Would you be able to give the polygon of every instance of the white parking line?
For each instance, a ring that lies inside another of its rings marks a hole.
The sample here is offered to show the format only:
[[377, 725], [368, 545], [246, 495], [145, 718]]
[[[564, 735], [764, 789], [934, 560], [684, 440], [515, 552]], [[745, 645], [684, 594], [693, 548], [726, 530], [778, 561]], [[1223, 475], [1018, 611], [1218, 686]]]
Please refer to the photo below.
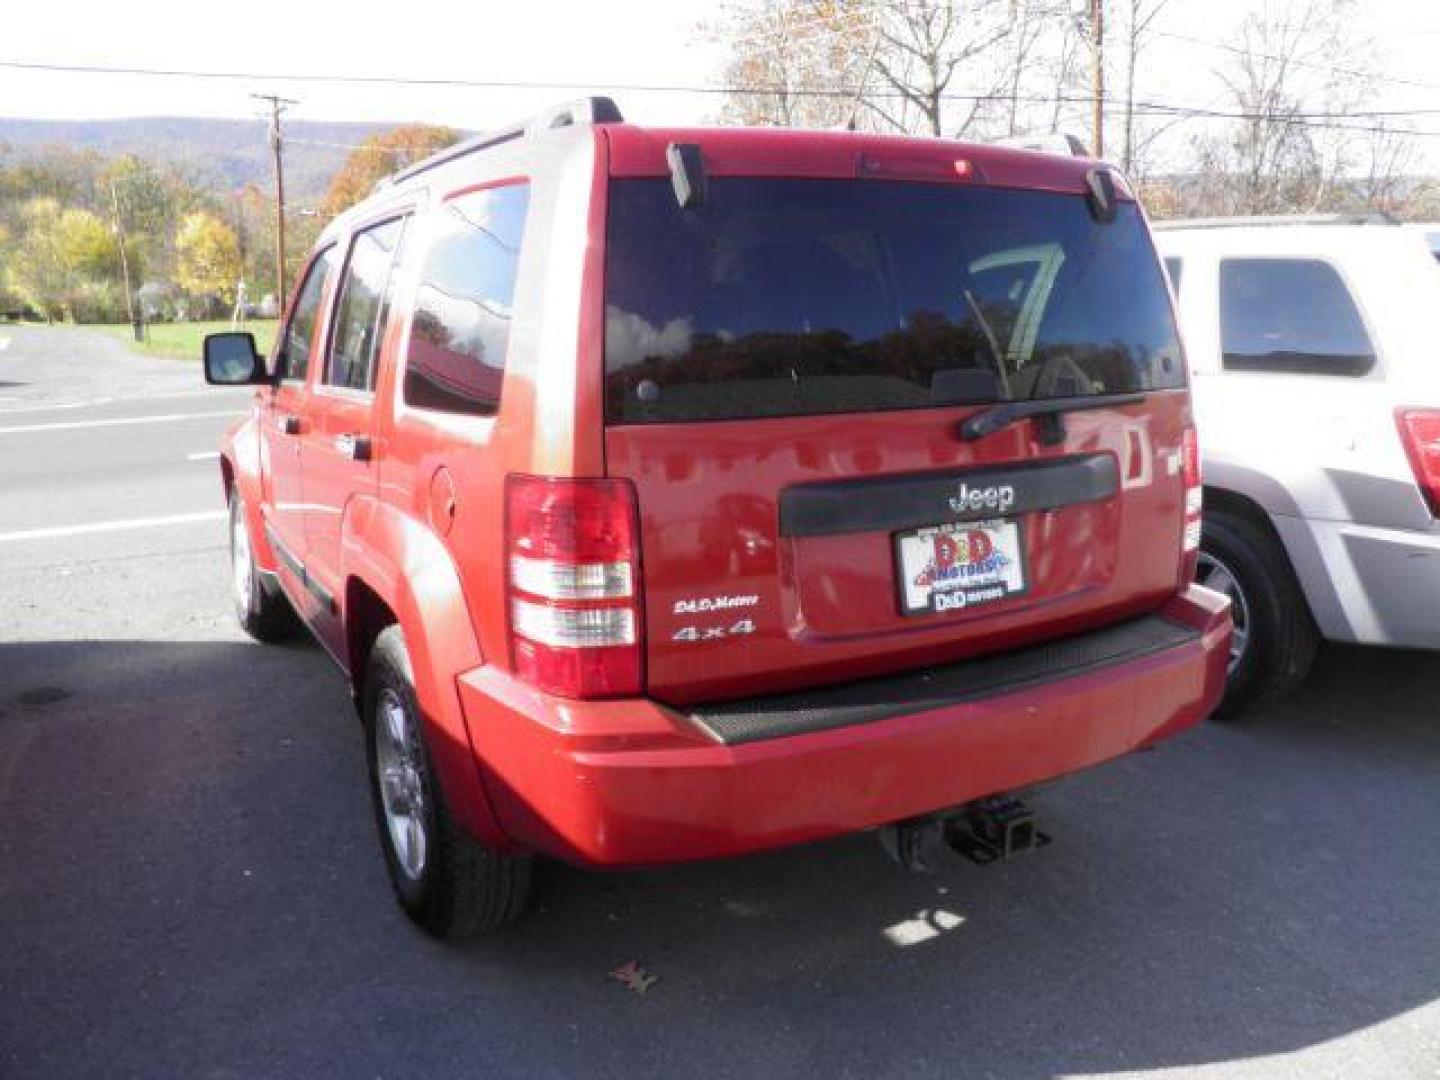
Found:
[[[37, 405], [27, 405], [0, 410], [0, 416], [38, 412], [81, 409], [97, 406], [111, 402], [114, 398], [103, 398], [89, 401], [67, 402]], [[16, 397], [3, 399], [18, 401], [25, 399]]]
[[217, 459], [220, 455], [220, 451], [207, 451], [203, 452], [192, 453], [187, 455], [187, 461], [201, 461]]
[[0, 543], [23, 541], [44, 540], [97, 533], [125, 531], [219, 520], [228, 516], [228, 511], [216, 510], [158, 517], [119, 520], [76, 525], [23, 530], [0, 534]]
[[[210, 389], [124, 397], [107, 396], [85, 400], [44, 403], [32, 403], [14, 407], [0, 408], [0, 417], [16, 414], [93, 408], [118, 402], [137, 405], [163, 402], [181, 398], [206, 397], [216, 400], [225, 400], [230, 395]], [[22, 397], [7, 397], [0, 400], [23, 401]]]
[[0, 352], [5, 351], [9, 346], [12, 340], [8, 337], [0, 337]]
[[83, 429], [103, 427], [162, 423], [224, 417], [237, 418], [246, 414], [242, 412], [224, 411], [116, 418], [0, 427], [0, 435]]

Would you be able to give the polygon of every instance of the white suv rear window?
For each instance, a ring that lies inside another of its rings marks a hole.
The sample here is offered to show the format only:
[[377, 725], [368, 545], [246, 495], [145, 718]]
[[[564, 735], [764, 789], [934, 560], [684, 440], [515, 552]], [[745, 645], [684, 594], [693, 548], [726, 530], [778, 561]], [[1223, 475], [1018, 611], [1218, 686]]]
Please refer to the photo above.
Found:
[[1230, 370], [1319, 375], [1357, 376], [1366, 374], [1375, 366], [1376, 354], [1355, 301], [1335, 267], [1318, 259], [1247, 258], [1222, 260], [1220, 267], [1220, 307], [1224, 367]]

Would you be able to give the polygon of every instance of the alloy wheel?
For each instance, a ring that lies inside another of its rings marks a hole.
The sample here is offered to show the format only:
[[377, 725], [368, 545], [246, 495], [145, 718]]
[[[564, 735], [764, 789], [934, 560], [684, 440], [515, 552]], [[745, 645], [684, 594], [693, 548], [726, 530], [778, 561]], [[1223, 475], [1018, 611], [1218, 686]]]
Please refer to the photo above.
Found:
[[1232, 678], [1243, 661], [1249, 647], [1251, 621], [1249, 603], [1237, 576], [1229, 566], [1209, 552], [1202, 551], [1199, 556], [1196, 579], [1199, 584], [1228, 597], [1231, 601], [1232, 622], [1234, 626], [1227, 672]]
[[377, 777], [386, 825], [398, 864], [407, 877], [417, 881], [423, 874], [430, 845], [426, 822], [428, 797], [418, 731], [411, 713], [398, 693], [386, 686], [378, 695], [374, 727]]
[[232, 515], [231, 532], [232, 579], [237, 605], [242, 613], [249, 611], [252, 605], [253, 567], [251, 548], [242, 505], [237, 501]]

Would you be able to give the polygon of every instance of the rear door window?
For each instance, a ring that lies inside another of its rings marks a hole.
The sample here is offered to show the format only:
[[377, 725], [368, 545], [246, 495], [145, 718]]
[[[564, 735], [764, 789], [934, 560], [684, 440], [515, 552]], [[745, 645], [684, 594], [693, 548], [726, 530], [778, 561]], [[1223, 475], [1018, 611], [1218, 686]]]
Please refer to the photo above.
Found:
[[485, 416], [497, 412], [510, 332], [514, 293], [529, 196], [529, 184], [517, 183], [481, 190], [449, 200], [435, 214], [429, 246], [422, 260], [403, 383], [403, 399], [407, 405], [444, 412]]
[[335, 266], [335, 249], [331, 247], [316, 255], [310, 265], [285, 328], [276, 357], [276, 373], [281, 380], [302, 382], [306, 379], [318, 316], [326, 285]]
[[1135, 204], [1122, 203], [1114, 223], [1098, 224], [1079, 195], [874, 181], [716, 178], [700, 208], [680, 210], [667, 179], [622, 179], [611, 182], [606, 267], [606, 411], [610, 422], [701, 420], [916, 408], [1006, 400], [1097, 395], [1180, 387], [1184, 381], [1177, 338], [1160, 265]]
[[392, 270], [398, 259], [407, 219], [396, 218], [356, 233], [341, 283], [325, 381], [327, 385], [361, 391], [373, 390], [381, 340], [388, 316]]
[[1318, 259], [1223, 259], [1220, 266], [1220, 308], [1224, 367], [1229, 370], [1318, 375], [1361, 376], [1373, 369], [1377, 355], [1356, 304], [1342, 277], [1332, 265]]

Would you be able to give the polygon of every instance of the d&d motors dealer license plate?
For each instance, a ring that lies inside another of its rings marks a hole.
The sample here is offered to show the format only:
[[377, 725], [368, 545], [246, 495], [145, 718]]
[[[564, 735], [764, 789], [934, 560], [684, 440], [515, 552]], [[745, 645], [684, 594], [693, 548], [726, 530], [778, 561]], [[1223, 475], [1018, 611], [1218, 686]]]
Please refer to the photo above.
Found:
[[1026, 588], [1022, 531], [1019, 522], [999, 520], [946, 524], [899, 533], [895, 537], [896, 564], [902, 613], [908, 616], [955, 611], [1024, 594]]

